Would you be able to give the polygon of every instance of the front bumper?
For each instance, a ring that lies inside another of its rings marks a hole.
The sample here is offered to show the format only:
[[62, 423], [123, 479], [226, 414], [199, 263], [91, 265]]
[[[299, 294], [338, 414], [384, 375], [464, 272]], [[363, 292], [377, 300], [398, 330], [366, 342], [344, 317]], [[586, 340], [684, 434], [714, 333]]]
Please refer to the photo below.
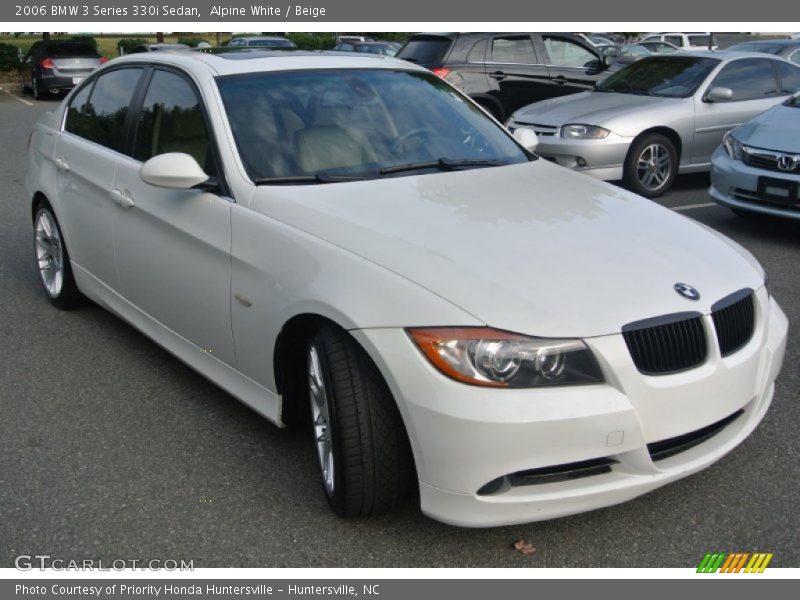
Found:
[[[580, 172], [585, 173], [599, 179], [609, 181], [621, 180], [623, 176], [623, 166], [629, 148], [633, 138], [625, 138], [612, 133], [606, 139], [592, 140], [578, 140], [561, 138], [557, 131], [555, 135], [539, 135], [539, 142], [535, 150], [537, 154], [562, 166]], [[509, 123], [509, 129], [527, 126], [522, 124]]]
[[[788, 323], [784, 314], [763, 288], [757, 292], [757, 322], [755, 335], [745, 347], [727, 358], [710, 351], [707, 361], [697, 368], [674, 375], [647, 377], [636, 371], [621, 334], [586, 339], [605, 372], [607, 384], [531, 390], [499, 390], [464, 385], [444, 377], [430, 365], [401, 329], [373, 329], [352, 332], [380, 367], [395, 397], [409, 433], [420, 482], [421, 510], [431, 517], [454, 525], [480, 527], [514, 524], [548, 519], [617, 504], [705, 468], [729, 452], [752, 432], [767, 411], [784, 354]], [[577, 479], [504, 488], [492, 493], [478, 493], [487, 483], [511, 474], [595, 459], [616, 460], [608, 472]], [[646, 445], [699, 430], [740, 411], [744, 413], [707, 441], [655, 463]]]
[[800, 220], [800, 200], [792, 206], [787, 206], [766, 197], [758, 192], [758, 178], [764, 176], [780, 180], [797, 182], [800, 187], [800, 175], [752, 167], [739, 160], [734, 160], [729, 157], [721, 145], [712, 156], [711, 167], [711, 185], [709, 189], [709, 194], [714, 201], [721, 205], [736, 209]]

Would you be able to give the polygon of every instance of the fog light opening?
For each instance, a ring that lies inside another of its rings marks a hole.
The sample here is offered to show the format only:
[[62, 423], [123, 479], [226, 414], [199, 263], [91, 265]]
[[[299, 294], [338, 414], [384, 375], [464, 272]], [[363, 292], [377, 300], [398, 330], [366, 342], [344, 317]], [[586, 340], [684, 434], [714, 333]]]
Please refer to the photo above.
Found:
[[582, 157], [577, 157], [576, 160], [577, 165], [582, 168], [587, 166], [587, 161]]

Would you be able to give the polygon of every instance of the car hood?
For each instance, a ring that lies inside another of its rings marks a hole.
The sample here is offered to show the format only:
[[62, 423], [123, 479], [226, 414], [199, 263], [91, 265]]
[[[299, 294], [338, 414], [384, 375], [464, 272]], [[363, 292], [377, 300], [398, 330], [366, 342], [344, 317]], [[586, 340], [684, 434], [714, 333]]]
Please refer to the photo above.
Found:
[[[714, 302], [743, 287], [758, 288], [763, 284], [763, 272], [752, 257], [725, 237], [710, 233], [692, 220], [611, 185], [562, 168], [543, 159], [520, 165], [356, 182], [307, 186], [260, 186], [251, 199], [251, 208], [367, 259], [429, 290], [493, 327], [546, 337], [588, 337], [619, 332], [624, 324], [653, 316], [693, 310], [708, 312]], [[699, 301], [688, 301], [672, 289], [678, 281], [694, 286], [702, 294]], [[398, 325], [457, 325], [453, 323], [398, 323]]]
[[781, 105], [774, 107], [739, 127], [733, 134], [736, 139], [744, 144], [758, 148], [795, 153], [800, 152], [800, 107], [791, 107]]
[[593, 125], [603, 125], [612, 119], [645, 109], [658, 109], [675, 103], [677, 99], [629, 94], [598, 92], [583, 92], [576, 94], [540, 101], [522, 108], [512, 115], [512, 120], [522, 123], [560, 126], [569, 123], [583, 123]]

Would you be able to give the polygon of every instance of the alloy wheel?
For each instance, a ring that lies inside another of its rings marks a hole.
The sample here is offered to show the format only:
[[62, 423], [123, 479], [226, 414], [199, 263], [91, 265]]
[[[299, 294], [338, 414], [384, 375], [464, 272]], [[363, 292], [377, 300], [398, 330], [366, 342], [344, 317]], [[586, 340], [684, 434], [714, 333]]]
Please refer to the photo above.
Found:
[[669, 150], [663, 145], [659, 143], [651, 143], [645, 147], [638, 157], [636, 171], [637, 177], [641, 185], [646, 189], [650, 191], [656, 191], [665, 185], [670, 176], [672, 168], [672, 161]]
[[334, 461], [332, 435], [330, 423], [330, 406], [318, 350], [313, 344], [309, 347], [308, 356], [308, 374], [310, 398], [315, 444], [324, 487], [327, 494], [331, 496], [334, 491]]
[[46, 210], [41, 210], [37, 216], [35, 226], [35, 246], [38, 269], [43, 283], [48, 295], [52, 298], [58, 297], [62, 289], [64, 278], [64, 255], [62, 241], [55, 221], [50, 213]]

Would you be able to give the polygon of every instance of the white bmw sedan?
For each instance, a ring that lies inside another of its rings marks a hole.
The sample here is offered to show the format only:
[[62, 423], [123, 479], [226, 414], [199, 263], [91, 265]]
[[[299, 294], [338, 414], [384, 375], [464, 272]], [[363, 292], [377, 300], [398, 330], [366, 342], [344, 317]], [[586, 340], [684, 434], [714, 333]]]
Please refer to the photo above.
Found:
[[394, 509], [418, 488], [422, 512], [442, 521], [465, 526], [486, 526], [542, 520], [619, 503], [709, 466], [751, 434], [770, 405], [786, 342], [787, 319], [765, 286], [765, 273], [749, 252], [723, 236], [633, 194], [538, 159], [526, 147], [535, 137], [524, 129], [514, 138], [468, 99], [426, 70], [393, 58], [256, 51], [218, 53], [158, 53], [117, 58], [78, 86], [58, 109], [41, 117], [31, 137], [27, 180], [37, 266], [46, 295], [58, 308], [74, 308], [85, 297], [109, 309], [278, 426], [305, 422], [317, 453], [322, 490], [339, 516], [369, 515]]

